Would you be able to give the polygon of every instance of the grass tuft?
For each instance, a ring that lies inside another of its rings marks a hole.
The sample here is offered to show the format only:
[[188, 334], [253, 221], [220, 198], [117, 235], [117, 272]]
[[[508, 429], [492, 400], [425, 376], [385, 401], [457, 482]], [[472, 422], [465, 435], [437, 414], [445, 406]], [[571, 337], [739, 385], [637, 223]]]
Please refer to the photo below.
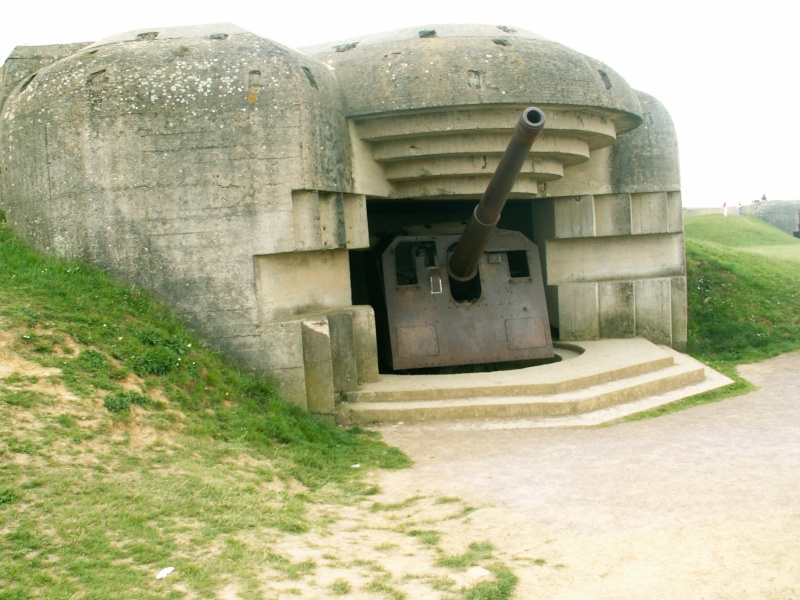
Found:
[[437, 566], [445, 567], [453, 569], [465, 569], [470, 566], [476, 565], [493, 557], [494, 547], [491, 543], [487, 542], [478, 543], [474, 542], [469, 545], [468, 549], [465, 553], [458, 555], [442, 555], [437, 562]]
[[147, 398], [133, 391], [127, 391], [107, 396], [104, 400], [104, 405], [108, 410], [109, 412], [116, 413], [128, 411], [131, 405], [145, 406], [147, 403]]
[[351, 586], [349, 582], [343, 579], [337, 579], [332, 583], [330, 587], [331, 591], [334, 595], [345, 595], [349, 594], [351, 590]]
[[425, 545], [434, 546], [438, 545], [441, 539], [441, 533], [436, 531], [428, 530], [412, 530], [408, 532], [409, 536], [417, 538]]
[[464, 591], [464, 596], [465, 600], [506, 600], [512, 597], [518, 583], [518, 578], [511, 570], [501, 563], [489, 565], [489, 569], [495, 574], [496, 579], [493, 581], [482, 582], [470, 589]]

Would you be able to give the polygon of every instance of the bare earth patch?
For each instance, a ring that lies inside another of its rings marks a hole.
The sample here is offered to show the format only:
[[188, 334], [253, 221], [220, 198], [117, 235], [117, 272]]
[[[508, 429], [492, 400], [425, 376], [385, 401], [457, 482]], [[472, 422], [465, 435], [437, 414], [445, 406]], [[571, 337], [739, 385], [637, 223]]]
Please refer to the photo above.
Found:
[[19, 333], [9, 330], [0, 330], [0, 379], [4, 379], [15, 373], [40, 378], [61, 374], [59, 369], [44, 367], [34, 362], [25, 359], [18, 355], [13, 349]]

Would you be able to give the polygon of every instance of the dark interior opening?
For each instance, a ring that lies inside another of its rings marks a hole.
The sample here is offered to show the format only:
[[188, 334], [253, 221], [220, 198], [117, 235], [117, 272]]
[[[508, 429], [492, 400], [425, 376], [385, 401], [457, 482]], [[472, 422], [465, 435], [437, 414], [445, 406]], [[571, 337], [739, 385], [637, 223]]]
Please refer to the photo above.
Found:
[[449, 285], [452, 298], [459, 303], [472, 303], [476, 302], [480, 299], [482, 291], [481, 286], [480, 275], [476, 274], [474, 277], [467, 281], [462, 281], [449, 277]]
[[[378, 239], [399, 234], [404, 228], [447, 223], [467, 222], [479, 200], [445, 200], [441, 199], [432, 201], [410, 200], [389, 200], [377, 199], [367, 201], [367, 214], [370, 236]], [[519, 231], [538, 244], [534, 236], [531, 200], [508, 200], [498, 223], [499, 228]]]
[[[435, 229], [438, 224], [466, 224], [479, 200], [395, 200], [375, 199], [367, 201], [367, 214], [371, 248], [367, 250], [353, 250], [349, 252], [353, 304], [370, 305], [375, 310], [379, 352], [379, 364], [381, 373], [391, 373], [389, 339], [381, 262], [381, 255], [395, 236], [405, 234], [409, 228]], [[497, 228], [519, 231], [543, 249], [545, 240], [536, 238], [548, 229], [534, 224], [534, 215], [546, 216], [532, 206], [538, 201], [524, 200], [508, 200]], [[425, 266], [435, 266], [435, 246], [432, 242], [400, 243], [396, 250], [397, 285], [419, 285], [416, 267], [419, 256]], [[530, 277], [531, 270], [525, 251], [512, 251], [507, 254], [511, 278]], [[472, 365], [424, 370], [420, 372], [469, 372], [519, 368], [531, 364], [498, 364], [494, 365]], [[474, 301], [481, 296], [480, 280], [478, 276], [472, 281], [458, 284], [459, 290], [453, 292], [453, 296], [460, 295], [462, 301]], [[553, 329], [553, 340], [557, 339], [557, 329]]]
[[521, 278], [530, 277], [530, 267], [528, 262], [527, 253], [523, 250], [513, 250], [506, 253], [508, 258], [509, 276], [512, 278]]
[[436, 247], [434, 242], [400, 242], [395, 249], [396, 285], [416, 285], [418, 281], [417, 263], [420, 258], [424, 267], [432, 267], [436, 266]]

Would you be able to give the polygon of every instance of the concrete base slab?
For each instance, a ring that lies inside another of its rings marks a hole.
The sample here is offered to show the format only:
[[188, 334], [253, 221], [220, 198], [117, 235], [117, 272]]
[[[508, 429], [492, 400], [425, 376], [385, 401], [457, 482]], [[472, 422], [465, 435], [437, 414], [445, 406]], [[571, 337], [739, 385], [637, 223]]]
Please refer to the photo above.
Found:
[[437, 427], [475, 427], [475, 423], [442, 423], [448, 421], [480, 420], [480, 427], [518, 428], [522, 427], [590, 426], [607, 422], [729, 384], [731, 380], [690, 357], [640, 338], [578, 342], [556, 349], [563, 361], [557, 363], [506, 371], [449, 375], [382, 375], [379, 381], [361, 386], [337, 406], [336, 421], [345, 424], [357, 424], [437, 421]]

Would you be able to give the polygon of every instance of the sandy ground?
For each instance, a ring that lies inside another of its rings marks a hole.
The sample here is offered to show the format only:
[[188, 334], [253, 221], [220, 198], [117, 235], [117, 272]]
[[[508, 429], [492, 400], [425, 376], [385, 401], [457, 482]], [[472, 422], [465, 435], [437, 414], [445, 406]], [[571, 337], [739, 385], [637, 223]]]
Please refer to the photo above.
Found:
[[417, 462], [413, 469], [382, 474], [379, 481], [385, 498], [424, 497], [456, 497], [481, 508], [467, 526], [450, 532], [470, 540], [490, 540], [498, 549], [497, 555], [521, 578], [515, 597], [522, 599], [746, 599], [800, 599], [800, 352], [739, 368], [743, 376], [761, 388], [752, 393], [661, 418], [596, 429], [509, 429], [498, 423], [399, 425], [382, 428], [385, 442], [400, 447]]

